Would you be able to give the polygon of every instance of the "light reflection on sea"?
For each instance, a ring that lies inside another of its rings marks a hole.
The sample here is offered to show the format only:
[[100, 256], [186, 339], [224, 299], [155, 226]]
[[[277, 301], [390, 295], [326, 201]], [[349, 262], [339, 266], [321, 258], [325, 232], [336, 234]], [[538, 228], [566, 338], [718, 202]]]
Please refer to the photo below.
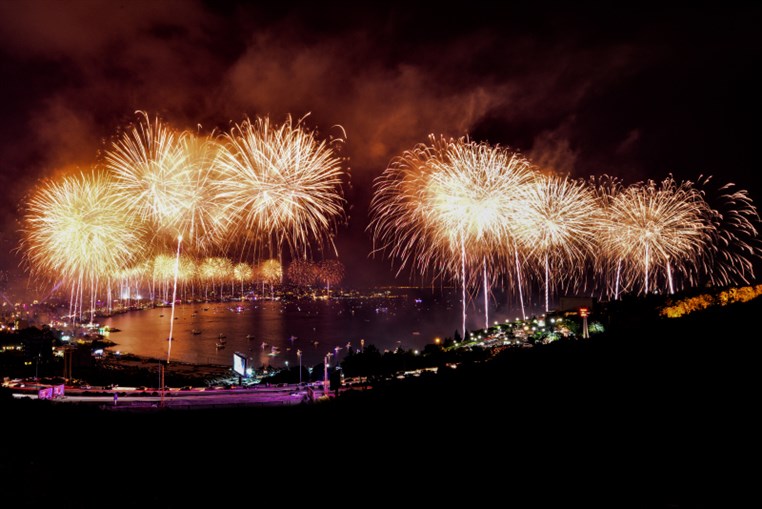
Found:
[[[231, 365], [234, 351], [248, 356], [257, 368], [264, 366], [281, 367], [298, 365], [297, 349], [302, 351], [302, 366], [309, 367], [322, 363], [326, 354], [331, 353], [330, 364], [334, 365], [346, 355], [348, 348], [359, 350], [363, 338], [366, 346], [373, 344], [381, 351], [402, 348], [406, 350], [421, 349], [438, 337], [451, 337], [461, 326], [461, 310], [457, 297], [439, 290], [409, 289], [403, 292], [394, 292], [392, 298], [335, 298], [324, 300], [273, 301], [269, 300], [176, 304], [171, 360], [189, 363]], [[111, 350], [159, 359], [166, 358], [171, 314], [171, 307], [158, 307], [118, 314], [102, 319], [100, 323], [120, 330], [109, 335], [109, 339], [117, 343]], [[225, 348], [218, 348], [221, 334]]]

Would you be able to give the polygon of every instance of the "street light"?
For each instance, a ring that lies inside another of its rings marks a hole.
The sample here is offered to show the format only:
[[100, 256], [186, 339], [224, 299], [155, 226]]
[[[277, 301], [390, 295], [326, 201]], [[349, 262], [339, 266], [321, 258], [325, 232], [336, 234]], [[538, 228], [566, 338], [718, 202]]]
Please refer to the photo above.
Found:
[[330, 353], [331, 352], [327, 353], [324, 359], [324, 394], [328, 394], [329, 387], [328, 370], [328, 366], [329, 360], [332, 354]]
[[298, 349], [296, 353], [299, 360], [299, 383], [301, 387], [302, 381], [302, 367], [301, 363], [302, 353], [300, 349]]

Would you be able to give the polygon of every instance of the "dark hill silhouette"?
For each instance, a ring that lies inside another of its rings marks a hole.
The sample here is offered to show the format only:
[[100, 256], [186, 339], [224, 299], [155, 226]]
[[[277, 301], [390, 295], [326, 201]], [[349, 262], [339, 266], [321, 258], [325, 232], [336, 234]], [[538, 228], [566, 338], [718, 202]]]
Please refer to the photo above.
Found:
[[[304, 479], [296, 465], [313, 473], [308, 478], [330, 480], [340, 492], [342, 476], [363, 471], [372, 486], [393, 479], [410, 484], [432, 476], [440, 481], [454, 474], [459, 481], [446, 484], [450, 494], [511, 497], [531, 484], [545, 487], [531, 493], [540, 506], [561, 492], [569, 501], [590, 504], [609, 501], [609, 507], [697, 507], [730, 506], [750, 477], [738, 459], [753, 453], [758, 396], [757, 317], [762, 317], [762, 299], [713, 308], [677, 319], [659, 318], [653, 301], [611, 310], [606, 333], [587, 340], [564, 340], [531, 349], [510, 349], [487, 362], [473, 363], [414, 379], [395, 382], [366, 391], [353, 391], [331, 401], [313, 405], [267, 408], [166, 411], [142, 414], [120, 414], [64, 405], [42, 405], [27, 401], [3, 401], [2, 410], [3, 437], [22, 430], [24, 438], [15, 441], [0, 461], [0, 475], [18, 477], [17, 489], [34, 487], [40, 471], [86, 471], [96, 464], [112, 477], [137, 479], [131, 458], [140, 457], [146, 473], [159, 464], [169, 486], [178, 479], [178, 472], [223, 469], [232, 491], [235, 481], [245, 479], [242, 457], [255, 457], [261, 474], [287, 469], [288, 478]], [[41, 504], [56, 506], [60, 491], [33, 489]], [[159, 506], [164, 507], [179, 493], [168, 491]]]

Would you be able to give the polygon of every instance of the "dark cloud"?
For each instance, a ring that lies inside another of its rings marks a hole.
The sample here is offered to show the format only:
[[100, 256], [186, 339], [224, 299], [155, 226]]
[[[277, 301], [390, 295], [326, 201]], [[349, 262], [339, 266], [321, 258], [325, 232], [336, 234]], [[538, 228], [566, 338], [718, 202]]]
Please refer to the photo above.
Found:
[[[472, 2], [456, 11], [398, 2], [367, 5], [340, 2], [327, 5], [305, 2], [266, 6], [252, 2], [0, 0], [0, 67], [5, 111], [0, 121], [0, 182], [8, 197], [1, 210], [6, 220], [14, 217], [17, 203], [38, 178], [74, 166], [93, 165], [108, 139], [133, 119], [136, 109], [158, 114], [176, 127], [224, 130], [248, 116], [269, 115], [278, 123], [288, 115], [302, 118], [322, 136], [346, 132], [345, 149], [352, 171], [350, 223], [338, 236], [342, 254], [361, 264], [367, 257], [370, 245], [364, 232], [372, 181], [396, 154], [426, 139], [428, 133], [462, 136], [521, 149], [539, 164], [579, 176], [608, 173], [635, 179], [676, 171], [691, 175], [721, 171], [743, 184], [757, 132], [759, 78], [752, 73], [759, 61], [759, 9], [751, 5], [725, 8], [653, 9], [641, 3], [607, 9], [582, 3], [574, 6], [553, 2]], [[3, 224], [3, 239], [10, 239], [17, 226], [12, 219]], [[385, 262], [378, 274], [389, 273]]]

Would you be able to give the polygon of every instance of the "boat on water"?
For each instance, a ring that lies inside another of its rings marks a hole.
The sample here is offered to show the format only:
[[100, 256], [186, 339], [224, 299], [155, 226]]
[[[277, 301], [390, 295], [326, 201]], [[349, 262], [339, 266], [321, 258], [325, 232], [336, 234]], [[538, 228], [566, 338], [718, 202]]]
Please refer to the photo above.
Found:
[[251, 334], [247, 334], [246, 339], [251, 340], [255, 339], [255, 336]]
[[224, 349], [225, 347], [225, 343], [223, 342], [217, 342], [215, 346], [216, 346], [217, 349]]
[[201, 330], [199, 329], [194, 329], [190, 332], [194, 335], [198, 335], [201, 334]]

